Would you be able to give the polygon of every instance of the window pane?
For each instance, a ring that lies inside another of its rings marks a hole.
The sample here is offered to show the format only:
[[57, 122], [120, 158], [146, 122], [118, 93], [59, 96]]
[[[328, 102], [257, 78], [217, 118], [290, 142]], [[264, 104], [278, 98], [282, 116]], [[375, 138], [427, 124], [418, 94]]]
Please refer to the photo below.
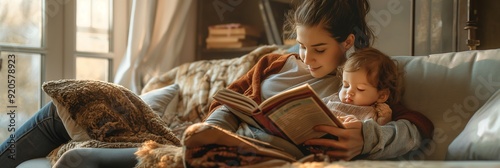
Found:
[[7, 45], [29, 47], [41, 47], [42, 37], [42, 5], [44, 1], [38, 0], [21, 0], [23, 1], [15, 0], [4, 0], [0, 2], [0, 31], [0, 45]]
[[416, 5], [415, 18], [415, 33], [414, 37], [415, 47], [415, 55], [426, 55], [435, 53], [439, 53], [450, 52], [453, 50], [454, 42], [453, 38], [454, 34], [453, 30], [454, 22], [454, 1], [417, 1]]
[[40, 108], [41, 96], [41, 55], [39, 54], [16, 53], [12, 52], [1, 52], [0, 55], [1, 60], [0, 75], [0, 111], [2, 112], [0, 115], [0, 140], [5, 140], [15, 131]]
[[397, 1], [396, 0], [397, 4], [390, 0], [370, 0], [370, 11], [367, 16], [367, 24], [373, 31], [376, 37], [374, 43], [374, 47], [381, 50], [388, 55], [411, 55], [411, 11], [410, 13], [411, 5], [411, 1]]
[[76, 79], [91, 79], [95, 80], [108, 81], [109, 77], [109, 60], [107, 59], [99, 58], [77, 57], [76, 60]]
[[77, 22], [76, 47], [77, 51], [86, 52], [96, 52], [107, 53], [109, 52], [110, 26], [111, 22], [110, 15], [111, 11], [110, 4], [110, 0], [77, 0]]

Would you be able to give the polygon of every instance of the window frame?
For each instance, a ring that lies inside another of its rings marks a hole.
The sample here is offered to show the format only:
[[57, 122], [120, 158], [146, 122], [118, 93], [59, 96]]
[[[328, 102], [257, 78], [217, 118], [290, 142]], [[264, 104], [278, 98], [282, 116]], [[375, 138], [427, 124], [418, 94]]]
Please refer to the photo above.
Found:
[[129, 12], [130, 0], [122, 1], [111, 0], [112, 4], [111, 14], [112, 12], [112, 23], [110, 23], [110, 53], [86, 52], [76, 51], [76, 31], [77, 33], [76, 19], [77, 5], [76, 0], [69, 0], [65, 6], [64, 25], [65, 29], [64, 34], [64, 39], [65, 43], [64, 52], [65, 57], [63, 65], [64, 65], [64, 71], [63, 78], [76, 78], [76, 57], [82, 57], [95, 58], [108, 59], [109, 61], [108, 81], [112, 81], [122, 58], [125, 53], [128, 28], [127, 19], [128, 17], [116, 17], [119, 16], [129, 16]]
[[[112, 20], [110, 38], [110, 47], [111, 51], [107, 53], [76, 52], [76, 48], [76, 6], [76, 0], [66, 0], [62, 1], [56, 0], [46, 0], [44, 7], [44, 13], [45, 28], [42, 37], [43, 50], [42, 65], [42, 74], [41, 81], [47, 81], [61, 79], [72, 79], [76, 78], [76, 56], [96, 58], [104, 58], [109, 60], [109, 77], [108, 81], [112, 81], [117, 70], [117, 68], [125, 52], [127, 42], [128, 22], [131, 0], [119, 0], [121, 1], [112, 0]], [[42, 96], [41, 105], [48, 103], [51, 99], [46, 95]], [[45, 10], [46, 9], [58, 10], [52, 13]], [[126, 17], [117, 17], [119, 16], [128, 16]]]

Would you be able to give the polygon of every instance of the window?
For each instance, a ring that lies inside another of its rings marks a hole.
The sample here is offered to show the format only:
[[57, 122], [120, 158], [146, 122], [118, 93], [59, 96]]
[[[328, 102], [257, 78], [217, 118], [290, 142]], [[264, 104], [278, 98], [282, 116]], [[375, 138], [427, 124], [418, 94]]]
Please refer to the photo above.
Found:
[[43, 13], [43, 9], [44, 1], [36, 0], [28, 0], [24, 1], [0, 1], [0, 23], [0, 28], [2, 31], [0, 34], [0, 92], [0, 110], [2, 113], [0, 117], [0, 138], [3, 142], [11, 134], [40, 107], [41, 95], [40, 87], [42, 82], [42, 72], [44, 68], [43, 59], [46, 53], [45, 46], [44, 32], [47, 28], [43, 26], [45, 19]]
[[50, 100], [41, 89], [41, 85], [45, 81], [55, 80], [64, 78], [83, 79], [93, 79], [107, 81], [112, 81], [116, 60], [120, 60], [125, 50], [127, 26], [126, 19], [129, 1], [97, 0], [25, 0], [21, 1], [0, 1], [0, 34], [0, 112], [0, 140], [5, 140], [39, 109]]
[[109, 57], [108, 53], [112, 52], [110, 45], [113, 42], [110, 35], [112, 32], [112, 13], [111, 0], [78, 0], [76, 5], [77, 9], [76, 16], [76, 79], [90, 79], [106, 81], [111, 80], [110, 70], [112, 61], [112, 57]]

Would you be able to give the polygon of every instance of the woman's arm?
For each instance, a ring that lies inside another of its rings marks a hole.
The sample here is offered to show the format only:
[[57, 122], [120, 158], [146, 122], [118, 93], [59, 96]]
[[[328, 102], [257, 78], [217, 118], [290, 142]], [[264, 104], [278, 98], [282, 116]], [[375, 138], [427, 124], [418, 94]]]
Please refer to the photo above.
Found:
[[368, 120], [363, 123], [363, 137], [364, 141], [363, 148], [361, 154], [366, 154], [366, 158], [371, 159], [382, 159], [395, 158], [403, 155], [411, 151], [416, 149], [420, 146], [422, 138], [416, 126], [407, 120], [402, 119], [397, 121], [393, 121], [381, 126], [372, 120]]
[[315, 131], [326, 132], [339, 138], [337, 140], [331, 139], [312, 139], [305, 142], [306, 145], [312, 145], [328, 147], [328, 149], [325, 154], [329, 155], [332, 160], [350, 160], [358, 156], [363, 156], [363, 158], [374, 159], [382, 159], [395, 158], [405, 154], [412, 150], [416, 149], [420, 146], [421, 140], [420, 134], [416, 126], [405, 120], [392, 121], [382, 126], [377, 123], [373, 120], [366, 120], [363, 124], [358, 120], [343, 124], [348, 128], [344, 129], [325, 125], [319, 125], [315, 127]]
[[321, 146], [325, 147], [323, 151], [310, 151], [313, 153], [319, 153], [321, 152], [329, 156], [331, 160], [350, 160], [359, 155], [360, 155], [363, 149], [363, 145], [364, 141], [362, 133], [362, 122], [357, 119], [353, 120], [345, 121], [344, 122], [345, 129], [332, 126], [324, 125], [319, 125], [314, 127], [314, 130], [320, 132], [325, 132], [329, 134], [333, 135], [337, 137], [337, 139], [327, 139], [323, 138], [315, 139], [311, 139], [304, 142], [305, 145], [317, 146]]
[[226, 108], [227, 107], [222, 105], [217, 108], [206, 118], [205, 122], [211, 124], [215, 125], [235, 133], [239, 126], [240, 121], [239, 118]]
[[392, 121], [406, 120], [413, 124], [418, 130], [419, 131], [422, 138], [427, 139], [432, 139], [434, 131], [434, 127], [432, 122], [425, 116], [419, 112], [411, 110], [407, 108], [400, 103], [399, 104], [391, 105], [390, 106], [393, 112], [392, 115]]

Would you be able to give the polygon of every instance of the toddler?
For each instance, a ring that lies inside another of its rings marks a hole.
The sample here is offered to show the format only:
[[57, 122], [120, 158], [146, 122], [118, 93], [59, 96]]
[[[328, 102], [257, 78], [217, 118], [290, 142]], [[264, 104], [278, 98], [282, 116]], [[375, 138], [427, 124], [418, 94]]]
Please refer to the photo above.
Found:
[[394, 61], [388, 56], [374, 48], [366, 48], [355, 52], [350, 56], [344, 64], [338, 68], [338, 75], [342, 80], [342, 86], [339, 92], [325, 98], [324, 100], [329, 108], [340, 118], [345, 121], [356, 119], [364, 120], [368, 119], [372, 119], [381, 125], [385, 125], [387, 122], [391, 121], [392, 111], [388, 104], [393, 104], [399, 101], [399, 74], [398, 69]]

